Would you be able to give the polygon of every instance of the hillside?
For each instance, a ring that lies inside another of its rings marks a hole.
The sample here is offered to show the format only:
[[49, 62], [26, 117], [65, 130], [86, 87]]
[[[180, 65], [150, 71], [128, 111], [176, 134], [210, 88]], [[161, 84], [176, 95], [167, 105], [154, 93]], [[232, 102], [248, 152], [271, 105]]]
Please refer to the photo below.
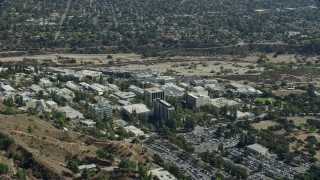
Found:
[[[15, 141], [14, 147], [10, 147], [9, 152], [21, 152], [25, 157], [29, 155], [31, 163], [34, 168], [30, 168], [34, 171], [38, 171], [36, 176], [51, 178], [65, 177], [74, 178], [73, 174], [66, 166], [66, 157], [70, 157], [77, 156], [80, 160], [87, 159], [96, 162], [101, 163], [100, 165], [107, 166], [116, 165], [109, 162], [104, 161], [98, 158], [95, 152], [99, 148], [104, 149], [108, 152], [116, 153], [116, 162], [120, 159], [130, 159], [138, 162], [142, 162], [150, 158], [149, 154], [142, 152], [142, 150], [139, 146], [124, 142], [99, 141], [98, 139], [72, 131], [64, 131], [55, 127], [48, 123], [36, 117], [33, 117], [22, 114], [15, 115], [17, 116], [0, 115], [0, 133], [11, 135]], [[4, 158], [3, 162], [8, 165], [8, 159]], [[9, 164], [9, 170], [14, 171], [11, 165]], [[92, 145], [86, 145], [86, 142], [92, 142]], [[155, 166], [149, 163], [148, 166]], [[32, 128], [32, 132], [30, 132], [30, 127]]]

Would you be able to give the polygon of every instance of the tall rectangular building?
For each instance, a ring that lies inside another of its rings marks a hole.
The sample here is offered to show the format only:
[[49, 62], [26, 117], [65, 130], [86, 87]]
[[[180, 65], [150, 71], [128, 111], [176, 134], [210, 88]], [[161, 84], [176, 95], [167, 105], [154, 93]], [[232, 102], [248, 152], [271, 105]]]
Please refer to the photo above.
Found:
[[165, 101], [160, 99], [155, 99], [154, 102], [154, 116], [158, 119], [168, 120], [174, 117], [175, 113], [175, 109], [172, 105]]
[[148, 88], [144, 90], [144, 95], [146, 99], [148, 102], [152, 102], [156, 99], [159, 99], [164, 100], [165, 98], [164, 91], [160, 89], [156, 88]]

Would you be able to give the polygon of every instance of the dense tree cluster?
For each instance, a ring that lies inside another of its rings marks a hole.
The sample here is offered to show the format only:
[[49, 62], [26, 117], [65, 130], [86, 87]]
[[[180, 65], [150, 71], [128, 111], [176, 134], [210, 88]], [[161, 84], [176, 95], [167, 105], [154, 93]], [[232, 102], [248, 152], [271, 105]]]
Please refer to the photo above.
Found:
[[[119, 51], [138, 51], [147, 56], [155, 55], [158, 50], [173, 48], [203, 48], [237, 44], [241, 42], [248, 43], [259, 43], [266, 44], [279, 41], [293, 45], [303, 45], [302, 51], [308, 53], [319, 52], [319, 12], [315, 7], [314, 1], [310, 0], [301, 1], [293, 0], [275, 0], [263, 2], [257, 1], [240, 0], [236, 3], [232, 0], [217, 1], [213, 0], [198, 0], [196, 4], [193, 0], [178, 1], [162, 0], [147, 1], [143, 0], [114, 0], [108, 1], [100, 0], [92, 1], [88, 0], [72, 1], [68, 7], [68, 1], [56, 0], [49, 0], [44, 2], [37, 0], [27, 2], [3, 0], [0, 10], [0, 38], [2, 42], [0, 46], [1, 50], [27, 50], [31, 53], [42, 48], [69, 48], [71, 52], [82, 52], [97, 53], [106, 52], [109, 47], [115, 47]], [[301, 32], [297, 35], [288, 35], [290, 31]]]

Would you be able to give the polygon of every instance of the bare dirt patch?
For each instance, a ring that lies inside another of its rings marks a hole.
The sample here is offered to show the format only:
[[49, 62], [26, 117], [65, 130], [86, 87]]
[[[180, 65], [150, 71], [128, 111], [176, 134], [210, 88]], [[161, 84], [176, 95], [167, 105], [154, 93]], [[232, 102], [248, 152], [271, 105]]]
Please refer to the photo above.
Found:
[[254, 123], [252, 124], [254, 128], [259, 130], [263, 129], [267, 129], [267, 128], [278, 124], [277, 122], [271, 121], [267, 120], [269, 121], [262, 121], [258, 123]]
[[293, 121], [295, 125], [296, 126], [300, 126], [307, 123], [307, 119], [315, 119], [315, 117], [311, 116], [303, 116], [305, 117], [297, 116], [290, 116], [292, 117], [288, 117], [287, 119], [292, 120], [293, 120]]
[[237, 74], [242, 75], [247, 73], [250, 70], [256, 74], [261, 73], [265, 68], [255, 66], [251, 63], [241, 62], [234, 62], [212, 61], [187, 61], [185, 62], [170, 62], [160, 63], [138, 64], [129, 64], [125, 66], [119, 67], [111, 67], [111, 69], [121, 70], [138, 71], [149, 71], [147, 70], [154, 71], [164, 73], [168, 71], [172, 71], [175, 75], [192, 76], [211, 76], [216, 75]]
[[[62, 60], [67, 58], [76, 60], [78, 64], [86, 62], [88, 62], [96, 64], [105, 64], [112, 60], [116, 60], [131, 61], [139, 61], [141, 60], [141, 56], [137, 54], [131, 53], [130, 54], [54, 54], [40, 55], [26, 56], [10, 57], [0, 58], [0, 61], [7, 62], [23, 61], [25, 59], [34, 59], [38, 61], [38, 62], [42, 62], [46, 60], [51, 60], [54, 62], [58, 63], [60, 58]], [[108, 55], [112, 55], [112, 58], [108, 58]]]
[[[270, 60], [267, 62], [279, 63], [284, 62], [286, 63], [295, 62], [295, 60], [294, 55], [290, 54], [287, 54], [279, 55], [276, 57], [275, 58], [273, 53], [271, 54], [267, 54], [266, 57]], [[258, 58], [259, 60], [260, 55], [251, 55], [244, 58], [241, 58], [241, 60], [251, 62], [257, 62]]]
[[295, 94], [300, 95], [306, 92], [302, 90], [276, 90], [278, 91], [273, 91], [273, 95], [274, 94], [277, 96], [286, 96], [290, 94]]

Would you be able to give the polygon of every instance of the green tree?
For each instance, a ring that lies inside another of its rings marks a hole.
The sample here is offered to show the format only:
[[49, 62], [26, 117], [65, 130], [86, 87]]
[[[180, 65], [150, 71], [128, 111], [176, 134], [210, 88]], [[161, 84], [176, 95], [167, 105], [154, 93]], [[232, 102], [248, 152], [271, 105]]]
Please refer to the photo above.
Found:
[[17, 174], [16, 175], [18, 180], [26, 180], [27, 178], [27, 171], [25, 169], [21, 169], [21, 167], [17, 172]]
[[8, 150], [11, 145], [15, 142], [13, 138], [7, 135], [2, 135], [0, 140], [1, 142], [2, 149], [7, 150]]
[[115, 80], [114, 81], [114, 77], [110, 77], [107, 79], [108, 83], [113, 84]]
[[30, 133], [32, 133], [34, 129], [29, 125], [27, 131]]
[[258, 170], [260, 173], [263, 169], [263, 164], [261, 163], [260, 162], [258, 166]]
[[224, 148], [222, 143], [221, 142], [218, 146], [218, 150], [220, 151], [223, 156], [224, 153]]
[[0, 175], [5, 174], [6, 174], [8, 170], [8, 166], [6, 164], [0, 163]]
[[29, 116], [38, 114], [38, 109], [35, 107], [36, 108], [30, 107], [27, 108], [27, 113]]
[[87, 180], [89, 180], [90, 176], [90, 173], [88, 169], [86, 167], [81, 174], [82, 179]]
[[15, 103], [19, 106], [24, 106], [23, 97], [21, 95], [17, 95], [15, 98]]
[[67, 164], [67, 166], [72, 172], [77, 173], [79, 172], [79, 168], [78, 165], [79, 161], [75, 158], [69, 158]]
[[146, 167], [141, 163], [139, 163], [138, 166], [138, 170], [140, 178], [140, 180], [148, 180], [148, 175]]
[[34, 75], [33, 80], [34, 83], [37, 84], [40, 82], [40, 76], [36, 75]]
[[40, 99], [43, 99], [44, 97], [44, 91], [43, 90], [39, 90], [37, 93], [37, 97]]
[[122, 160], [119, 164], [118, 166], [126, 172], [130, 172], [136, 169], [136, 163], [134, 161], [126, 160]]
[[8, 107], [13, 107], [14, 106], [14, 102], [12, 98], [13, 97], [10, 97], [6, 99], [5, 98], [3, 102], [5, 106], [6, 105]]
[[159, 165], [162, 166], [164, 162], [164, 161], [159, 155], [155, 154], [153, 155], [154, 163]]
[[185, 125], [186, 126], [184, 126], [186, 130], [194, 130], [195, 126], [195, 122], [194, 117], [190, 116], [187, 116], [186, 118]]

